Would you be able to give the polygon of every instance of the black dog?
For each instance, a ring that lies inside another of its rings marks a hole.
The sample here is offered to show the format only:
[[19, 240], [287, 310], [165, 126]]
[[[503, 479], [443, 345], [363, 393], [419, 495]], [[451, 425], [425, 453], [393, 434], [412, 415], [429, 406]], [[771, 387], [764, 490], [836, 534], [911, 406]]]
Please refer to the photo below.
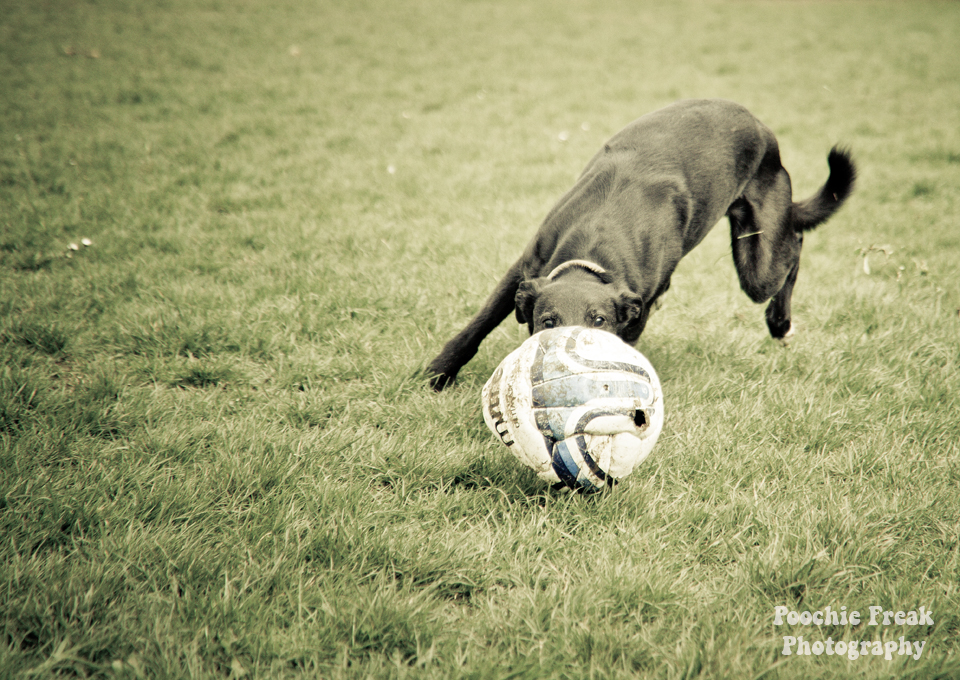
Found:
[[459, 334], [449, 341], [427, 369], [435, 389], [444, 389], [475, 354], [483, 338], [512, 312], [534, 332], [568, 324], [606, 329], [635, 344], [645, 326], [653, 303], [668, 289], [672, 273], [682, 257], [695, 247], [724, 214], [729, 218], [734, 262], [742, 289], [757, 304], [773, 297], [766, 311], [766, 322], [773, 338], [785, 339], [793, 333], [789, 303], [798, 272], [803, 233], [826, 221], [852, 192], [856, 171], [849, 153], [834, 146], [828, 157], [830, 173], [825, 185], [810, 199], [793, 203], [790, 177], [782, 165], [774, 133], [738, 104], [722, 100], [691, 100], [679, 102], [639, 118], [613, 137], [588, 165], [573, 188], [552, 209], [518, 261], [509, 270], [479, 312]]

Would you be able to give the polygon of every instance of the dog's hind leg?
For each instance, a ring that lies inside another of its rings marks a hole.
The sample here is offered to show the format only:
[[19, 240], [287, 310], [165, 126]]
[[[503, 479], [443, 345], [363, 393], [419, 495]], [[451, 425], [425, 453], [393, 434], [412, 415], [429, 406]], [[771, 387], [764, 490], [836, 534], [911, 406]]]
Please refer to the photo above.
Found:
[[791, 186], [789, 176], [779, 163], [779, 154], [775, 151], [765, 158], [756, 177], [747, 184], [742, 195], [729, 207], [733, 256], [741, 287], [751, 300], [760, 303], [774, 297], [766, 311], [767, 325], [772, 337], [782, 339], [791, 333], [790, 302], [799, 267], [802, 237], [794, 227], [791, 217]]
[[463, 330], [448, 342], [426, 369], [433, 389], [440, 391], [453, 382], [459, 370], [476, 354], [483, 339], [514, 311], [516, 294], [523, 277], [522, 260], [518, 260], [505, 275], [479, 311]]
[[766, 310], [765, 315], [767, 326], [772, 337], [781, 341], [784, 345], [788, 344], [789, 340], [793, 335], [795, 330], [791, 318], [791, 302], [793, 289], [796, 281], [799, 268], [799, 257], [790, 271], [784, 284], [771, 301]]
[[734, 259], [742, 288], [753, 301], [758, 302], [774, 297], [766, 311], [766, 321], [772, 337], [785, 341], [793, 332], [790, 307], [793, 288], [797, 279], [802, 241], [802, 232], [812, 229], [825, 221], [836, 212], [852, 192], [856, 178], [856, 167], [848, 151], [835, 146], [828, 155], [830, 174], [826, 182], [816, 194], [803, 201], [792, 203], [789, 175], [780, 163], [778, 149], [774, 146], [767, 151], [754, 178], [747, 184], [742, 195], [728, 209], [731, 226]]

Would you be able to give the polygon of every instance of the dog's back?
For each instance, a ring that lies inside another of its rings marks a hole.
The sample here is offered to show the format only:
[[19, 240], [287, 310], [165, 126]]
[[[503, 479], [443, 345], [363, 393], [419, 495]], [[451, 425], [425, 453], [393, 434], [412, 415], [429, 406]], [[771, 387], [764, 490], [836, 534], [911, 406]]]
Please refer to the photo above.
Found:
[[746, 181], [755, 174], [762, 158], [771, 151], [779, 154], [775, 136], [745, 108], [734, 102], [717, 99], [682, 100], [636, 119], [608, 141], [587, 166], [584, 175], [588, 175], [595, 167], [614, 166], [634, 181], [639, 180], [649, 185], [665, 182], [681, 183], [684, 191], [701, 199], [700, 213], [690, 216], [695, 221], [711, 221], [710, 226], [722, 217], [730, 202], [740, 194]]
[[[525, 256], [524, 278], [540, 277], [568, 259], [591, 258], [624, 273], [632, 290], [648, 289], [651, 281], [663, 281], [679, 260], [702, 240], [755, 175], [762, 160], [771, 155], [779, 169], [779, 151], [773, 134], [744, 107], [731, 101], [715, 100], [684, 100], [636, 119], [610, 139], [588, 164], [578, 180], [547, 215]], [[647, 284], [636, 277], [642, 272]]]

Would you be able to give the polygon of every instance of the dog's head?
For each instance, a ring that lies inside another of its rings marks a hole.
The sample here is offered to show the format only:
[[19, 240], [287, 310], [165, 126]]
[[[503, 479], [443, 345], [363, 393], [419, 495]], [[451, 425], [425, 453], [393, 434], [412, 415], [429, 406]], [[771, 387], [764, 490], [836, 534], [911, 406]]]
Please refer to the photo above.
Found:
[[629, 343], [635, 342], [642, 330], [643, 302], [639, 296], [624, 288], [617, 287], [606, 273], [579, 268], [572, 268], [559, 277], [542, 277], [522, 282], [515, 297], [517, 322], [528, 324], [531, 334], [547, 329], [564, 326], [580, 326], [597, 328], [614, 333]]

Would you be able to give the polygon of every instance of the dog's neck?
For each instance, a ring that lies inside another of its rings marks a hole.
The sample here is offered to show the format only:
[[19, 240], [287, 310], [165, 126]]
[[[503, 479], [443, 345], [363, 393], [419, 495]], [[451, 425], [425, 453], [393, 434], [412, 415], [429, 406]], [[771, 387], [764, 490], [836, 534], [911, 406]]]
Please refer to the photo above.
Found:
[[562, 274], [570, 269], [577, 268], [583, 269], [596, 275], [602, 279], [607, 272], [602, 266], [590, 261], [577, 259], [567, 261], [559, 265], [550, 272], [546, 278], [552, 282]]

